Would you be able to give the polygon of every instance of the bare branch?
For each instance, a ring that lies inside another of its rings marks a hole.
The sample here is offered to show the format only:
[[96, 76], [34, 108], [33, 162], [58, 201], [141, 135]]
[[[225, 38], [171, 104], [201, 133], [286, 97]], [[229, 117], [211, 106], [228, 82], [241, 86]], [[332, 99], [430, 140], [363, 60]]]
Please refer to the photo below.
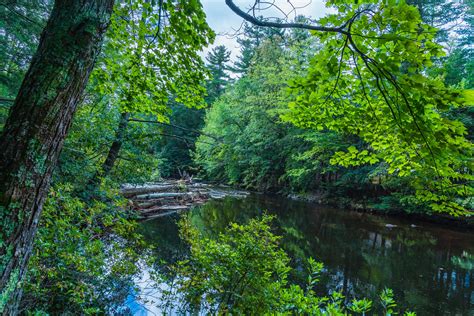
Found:
[[8, 98], [4, 97], [0, 97], [0, 102], [7, 103], [14, 103], [15, 99]]
[[138, 122], [156, 124], [167, 126], [186, 131], [199, 135], [207, 136], [208, 137], [213, 139], [217, 141], [220, 141], [220, 139], [212, 135], [207, 134], [202, 132], [201, 131], [187, 128], [177, 125], [174, 124], [161, 122], [149, 120], [144, 120], [131, 118], [129, 121], [134, 122]]
[[280, 29], [293, 28], [310, 30], [324, 32], [330, 32], [343, 34], [348, 35], [348, 32], [342, 27], [328, 27], [315, 25], [311, 25], [303, 23], [282, 23], [270, 21], [265, 21], [257, 18], [245, 12], [241, 9], [231, 0], [225, 0], [227, 6], [239, 16], [245, 20], [249, 22], [258, 26], [280, 28]]

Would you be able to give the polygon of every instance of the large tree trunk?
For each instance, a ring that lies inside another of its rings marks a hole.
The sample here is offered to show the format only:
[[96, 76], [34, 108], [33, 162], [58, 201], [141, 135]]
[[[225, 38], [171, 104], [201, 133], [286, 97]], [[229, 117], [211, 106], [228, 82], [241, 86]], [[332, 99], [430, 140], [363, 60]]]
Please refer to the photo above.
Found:
[[92, 69], [103, 39], [103, 35], [110, 20], [114, 0], [57, 0], [48, 23], [43, 32], [38, 49], [34, 56], [29, 69], [22, 83], [20, 90], [0, 138], [0, 314], [9, 315], [16, 315], [21, 295], [20, 282], [24, 277], [43, 204], [48, 192], [51, 176], [75, 111]]

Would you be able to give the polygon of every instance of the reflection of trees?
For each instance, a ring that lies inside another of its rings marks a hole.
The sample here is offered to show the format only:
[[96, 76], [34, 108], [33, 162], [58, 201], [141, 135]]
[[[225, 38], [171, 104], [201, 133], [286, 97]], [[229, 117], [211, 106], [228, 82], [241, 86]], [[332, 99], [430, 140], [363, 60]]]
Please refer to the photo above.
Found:
[[153, 254], [156, 261], [155, 267], [159, 270], [164, 266], [163, 262], [170, 264], [182, 259], [187, 255], [188, 251], [186, 244], [180, 239], [177, 222], [180, 218], [177, 216], [169, 216], [143, 222], [140, 226], [140, 233], [143, 234], [145, 241], [149, 244], [153, 245]]
[[[332, 216], [319, 235], [319, 243], [315, 244], [314, 251], [322, 256], [331, 276], [326, 284], [327, 288], [339, 287], [348, 295], [363, 293], [373, 297], [384, 286], [392, 287], [401, 299], [401, 306], [416, 306], [420, 312], [430, 314], [438, 314], [441, 310], [445, 311], [460, 312], [469, 310], [469, 293], [473, 292], [472, 282], [468, 282], [467, 292], [461, 276], [462, 271], [455, 272], [447, 254], [453, 250], [450, 244], [447, 248], [435, 248], [438, 238], [427, 232], [422, 233], [405, 226], [401, 226], [391, 230], [384, 227], [375, 225], [370, 222], [352, 224], [350, 217], [342, 216]], [[444, 306], [448, 298], [450, 302], [450, 307]]]
[[[189, 213], [191, 221], [196, 228], [204, 234], [215, 235], [222, 231], [232, 222], [244, 223], [266, 211], [277, 216], [275, 223], [276, 233], [282, 235], [281, 245], [293, 259], [292, 264], [295, 268], [293, 277], [297, 280], [306, 275], [305, 261], [310, 256], [324, 263], [327, 271], [322, 277], [318, 290], [322, 295], [331, 289], [342, 290], [348, 297], [365, 296], [375, 299], [384, 287], [393, 288], [401, 307], [415, 307], [419, 315], [450, 314], [465, 314], [473, 311], [470, 297], [474, 291], [472, 270], [461, 268], [453, 256], [462, 256], [462, 247], [474, 252], [474, 244], [459, 245], [456, 234], [434, 229], [419, 229], [397, 222], [397, 227], [390, 228], [386, 227], [386, 218], [313, 206], [309, 204], [276, 197], [268, 198], [254, 195], [246, 199], [237, 199], [229, 198], [211, 201]], [[182, 247], [180, 243], [174, 222], [160, 219], [161, 223], [159, 227], [150, 222], [149, 233], [156, 241], [161, 255], [176, 257]], [[468, 240], [469, 236], [462, 236], [462, 240]]]
[[465, 251], [460, 255], [462, 256], [453, 256], [451, 259], [453, 265], [462, 269], [469, 270], [474, 270], [474, 255], [471, 254], [466, 251]]
[[238, 199], [226, 197], [226, 198], [218, 200], [211, 200], [205, 204], [192, 210], [189, 214], [189, 218], [194, 227], [198, 229], [202, 234], [210, 236], [215, 236], [221, 232], [231, 223], [246, 223], [250, 219], [262, 214], [264, 210], [258, 208], [252, 198], [244, 199]]

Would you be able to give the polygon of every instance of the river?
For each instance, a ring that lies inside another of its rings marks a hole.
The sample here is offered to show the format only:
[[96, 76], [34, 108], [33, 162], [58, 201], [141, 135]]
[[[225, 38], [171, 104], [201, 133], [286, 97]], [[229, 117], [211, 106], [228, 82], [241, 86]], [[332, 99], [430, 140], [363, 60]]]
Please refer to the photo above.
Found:
[[[292, 277], [297, 280], [304, 275], [304, 258], [312, 257], [324, 263], [325, 269], [316, 291], [325, 295], [332, 289], [340, 290], [348, 297], [367, 297], [377, 301], [377, 296], [385, 286], [393, 289], [397, 302], [402, 309], [409, 307], [420, 315], [474, 315], [474, 232], [456, 230], [434, 224], [331, 208], [281, 197], [252, 194], [244, 199], [227, 197], [223, 199], [210, 201], [189, 211], [192, 223], [202, 232], [213, 235], [221, 232], [231, 222], [243, 223], [266, 212], [276, 216], [274, 224], [276, 233], [283, 236], [281, 245], [291, 257], [294, 270]], [[172, 262], [186, 257], [187, 249], [179, 237], [177, 223], [179, 214], [142, 222], [140, 229], [147, 242], [155, 246], [154, 254], [158, 260]], [[136, 315], [147, 315], [160, 312], [150, 302], [144, 303], [131, 295], [127, 304]], [[145, 289], [144, 293], [153, 296], [147, 288], [137, 284]], [[140, 282], [147, 282], [147, 271]]]

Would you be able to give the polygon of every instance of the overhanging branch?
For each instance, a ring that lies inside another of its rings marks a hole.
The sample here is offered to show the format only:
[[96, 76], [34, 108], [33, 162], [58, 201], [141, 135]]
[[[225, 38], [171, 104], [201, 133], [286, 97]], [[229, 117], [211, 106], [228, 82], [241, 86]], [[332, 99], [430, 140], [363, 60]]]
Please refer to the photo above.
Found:
[[252, 15], [245, 12], [241, 9], [231, 0], [225, 0], [226, 4], [232, 11], [245, 20], [255, 25], [265, 27], [271, 27], [284, 29], [285, 28], [291, 28], [311, 30], [315, 31], [328, 32], [332, 32], [339, 33], [347, 35], [347, 31], [344, 29], [345, 25], [338, 27], [327, 27], [323, 26], [313, 25], [302, 23], [282, 23], [278, 22], [266, 21], [259, 19]]
[[[362, 77], [358, 68], [356, 55], [361, 59], [376, 81], [376, 87], [382, 96], [391, 113], [394, 120], [403, 134], [404, 129], [402, 125], [401, 118], [397, 118], [397, 116], [392, 105], [396, 105], [400, 117], [401, 112], [399, 105], [391, 96], [387, 88], [384, 84], [385, 79], [390, 84], [401, 97], [408, 111], [414, 122], [417, 131], [421, 136], [430, 153], [434, 163], [435, 169], [438, 170], [434, 153], [422, 128], [424, 124], [423, 119], [415, 113], [406, 93], [401, 87], [394, 74], [385, 68], [384, 65], [377, 60], [369, 56], [361, 50], [351, 36], [357, 36], [371, 38], [360, 34], [353, 34], [351, 28], [355, 21], [364, 13], [372, 16], [375, 14], [369, 6], [358, 11], [349, 19], [339, 27], [327, 27], [319, 25], [312, 25], [304, 23], [289, 23], [265, 20], [257, 17], [255, 11], [256, 5], [263, 2], [256, 0], [255, 3], [249, 11], [245, 12], [235, 4], [233, 0], [225, 0], [225, 2], [231, 10], [246, 21], [258, 26], [265, 27], [270, 27], [282, 29], [302, 29], [323, 32], [327, 32], [338, 33], [346, 36], [344, 41], [337, 78], [334, 88], [330, 94], [326, 97], [326, 102], [337, 88], [340, 75], [340, 69], [345, 48], [348, 48], [354, 60], [359, 77], [362, 81]], [[271, 8], [275, 3], [269, 3]]]
[[217, 141], [220, 141], [220, 139], [212, 135], [210, 135], [198, 130], [187, 128], [177, 125], [173, 124], [150, 120], [145, 120], [132, 118], [128, 121], [135, 122], [148, 123], [161, 125], [170, 127], [174, 128], [193, 133], [193, 134], [202, 135], [213, 139]]

